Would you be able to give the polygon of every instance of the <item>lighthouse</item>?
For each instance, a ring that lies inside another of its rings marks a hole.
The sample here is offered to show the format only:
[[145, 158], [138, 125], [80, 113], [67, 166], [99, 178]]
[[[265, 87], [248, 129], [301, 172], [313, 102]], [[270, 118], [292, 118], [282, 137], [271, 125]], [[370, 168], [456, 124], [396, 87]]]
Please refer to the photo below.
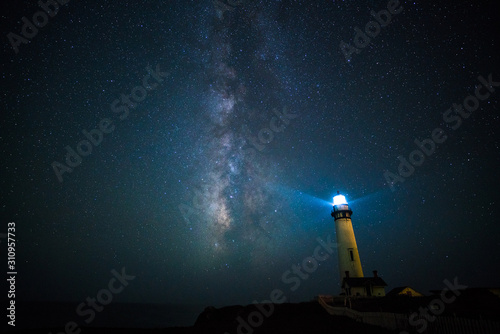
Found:
[[352, 213], [344, 196], [337, 192], [337, 194], [333, 199], [333, 207], [331, 215], [334, 219], [335, 223], [340, 281], [343, 293], [346, 296], [375, 297], [384, 296], [386, 283], [378, 274], [377, 270], [373, 270], [373, 277], [364, 277], [357, 245], [351, 219]]
[[331, 214], [335, 222], [336, 238], [338, 246], [338, 255], [340, 278], [341, 285], [345, 278], [364, 277], [357, 245], [351, 220], [352, 212], [349, 207], [345, 197], [338, 193], [333, 199], [333, 209]]

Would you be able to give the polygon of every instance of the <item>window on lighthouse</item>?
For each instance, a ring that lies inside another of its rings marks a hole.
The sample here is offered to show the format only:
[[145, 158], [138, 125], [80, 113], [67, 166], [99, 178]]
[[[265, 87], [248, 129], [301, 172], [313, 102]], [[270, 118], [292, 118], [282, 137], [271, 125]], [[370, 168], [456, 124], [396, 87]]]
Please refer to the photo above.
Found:
[[349, 249], [349, 253], [351, 261], [354, 261], [353, 250], [351, 249]]

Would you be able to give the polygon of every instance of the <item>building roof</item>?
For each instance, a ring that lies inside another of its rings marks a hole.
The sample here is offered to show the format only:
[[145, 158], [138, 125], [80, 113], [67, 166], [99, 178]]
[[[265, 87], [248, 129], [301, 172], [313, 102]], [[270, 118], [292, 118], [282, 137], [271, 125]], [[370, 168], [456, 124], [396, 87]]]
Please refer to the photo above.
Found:
[[388, 296], [395, 296], [399, 294], [404, 290], [408, 288], [417, 293], [421, 295], [423, 295], [423, 294], [417, 291], [411, 287], [409, 286], [401, 286], [403, 287], [398, 287], [394, 288], [385, 295]]
[[350, 287], [358, 287], [370, 285], [373, 286], [387, 286], [386, 282], [381, 278], [379, 277], [352, 277], [348, 278], [344, 278], [342, 285], [343, 288], [346, 284]]

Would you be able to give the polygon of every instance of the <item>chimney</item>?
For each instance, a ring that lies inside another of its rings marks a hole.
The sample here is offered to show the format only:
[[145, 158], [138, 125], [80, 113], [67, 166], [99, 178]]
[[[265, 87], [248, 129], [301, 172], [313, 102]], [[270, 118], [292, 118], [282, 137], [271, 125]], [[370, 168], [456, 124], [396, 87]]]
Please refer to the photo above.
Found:
[[349, 271], [345, 271], [345, 278], [349, 278]]
[[373, 270], [373, 275], [375, 278], [378, 277], [378, 271], [377, 270]]

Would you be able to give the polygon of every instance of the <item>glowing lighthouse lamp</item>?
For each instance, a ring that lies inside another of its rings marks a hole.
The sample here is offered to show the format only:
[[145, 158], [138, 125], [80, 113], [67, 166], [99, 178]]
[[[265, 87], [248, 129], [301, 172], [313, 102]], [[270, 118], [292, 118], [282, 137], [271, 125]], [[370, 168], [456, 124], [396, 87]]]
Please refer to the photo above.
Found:
[[338, 194], [333, 199], [333, 204], [334, 206], [341, 205], [347, 205], [347, 202], [345, 196]]

